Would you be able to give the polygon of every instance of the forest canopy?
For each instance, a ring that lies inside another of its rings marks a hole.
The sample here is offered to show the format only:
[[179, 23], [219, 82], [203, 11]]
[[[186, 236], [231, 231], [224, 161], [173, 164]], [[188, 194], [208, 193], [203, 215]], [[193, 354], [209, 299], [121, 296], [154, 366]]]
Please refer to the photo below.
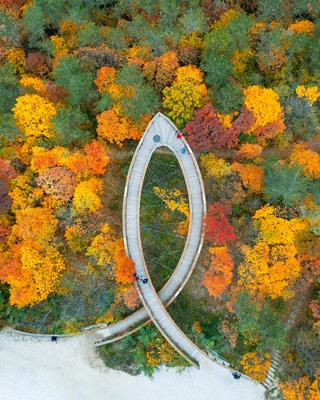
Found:
[[[204, 180], [208, 209], [204, 225], [205, 241], [199, 263], [185, 291], [170, 307], [179, 325], [199, 345], [259, 381], [264, 381], [270, 364], [270, 355], [277, 348], [282, 354], [281, 390], [284, 399], [319, 399], [320, 262], [320, 6], [316, 0], [271, 1], [165, 0], [105, 0], [87, 1], [65, 0], [0, 0], [0, 323], [31, 332], [71, 333], [91, 324], [116, 322], [139, 307], [139, 298], [133, 283], [134, 264], [125, 254], [121, 228], [121, 209], [124, 184], [133, 151], [152, 117], [159, 111], [171, 119], [189, 143], [199, 163]], [[190, 213], [186, 186], [172, 155], [160, 154], [151, 161], [142, 196], [142, 232], [144, 248], [156, 288], [163, 286], [173, 272], [187, 236]], [[151, 374], [161, 365], [176, 366], [185, 363], [149, 324], [137, 334], [102, 350], [102, 356], [113, 353], [112, 367]], [[288, 332], [287, 321], [293, 311], [296, 315], [294, 330]]]

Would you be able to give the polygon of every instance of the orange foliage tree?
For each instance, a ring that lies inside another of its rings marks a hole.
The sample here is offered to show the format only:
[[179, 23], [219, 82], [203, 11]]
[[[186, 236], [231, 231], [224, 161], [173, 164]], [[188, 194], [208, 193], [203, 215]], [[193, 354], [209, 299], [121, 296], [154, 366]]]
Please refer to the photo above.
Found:
[[135, 270], [133, 261], [129, 258], [126, 255], [122, 239], [118, 239], [115, 244], [114, 252], [115, 272], [115, 277], [117, 282], [121, 284], [133, 284], [134, 280], [133, 274]]
[[97, 134], [101, 137], [107, 140], [111, 143], [114, 143], [121, 147], [124, 140], [137, 140], [141, 137], [143, 130], [146, 126], [151, 117], [145, 116], [138, 122], [134, 122], [127, 117], [123, 116], [120, 107], [116, 106], [109, 110], [105, 111], [98, 115], [97, 118], [98, 125], [97, 130]]
[[33, 239], [24, 241], [18, 245], [14, 245], [9, 252], [0, 256], [0, 280], [10, 285], [10, 304], [21, 307], [45, 300], [49, 294], [55, 293], [59, 287], [61, 273], [65, 267], [63, 259], [58, 250], [53, 246], [41, 244]]
[[132, 309], [136, 307], [139, 303], [139, 295], [137, 290], [135, 286], [132, 285], [124, 292], [123, 297], [125, 303], [128, 308]]
[[12, 235], [16, 238], [20, 240], [38, 240], [36, 241], [45, 245], [53, 239], [54, 235], [58, 222], [52, 213], [51, 210], [40, 207], [27, 207], [16, 212], [15, 216], [16, 218], [16, 224], [12, 228]]
[[284, 400], [320, 400], [320, 393], [319, 378], [317, 378], [312, 381], [306, 376], [301, 377], [301, 378], [286, 382], [279, 385], [283, 396]]
[[301, 167], [304, 175], [312, 179], [316, 179], [320, 177], [320, 155], [318, 152], [305, 148], [305, 144], [298, 144], [293, 147], [293, 150], [290, 156], [290, 160], [292, 165], [296, 163]]
[[60, 166], [61, 167], [66, 167], [72, 171], [79, 178], [86, 178], [101, 175], [106, 171], [106, 168], [109, 163], [109, 159], [106, 148], [103, 143], [97, 140], [94, 140], [87, 144], [81, 151], [71, 152], [67, 149], [62, 147], [55, 147], [51, 149], [48, 149], [35, 146], [32, 150], [31, 165], [32, 170], [40, 173], [49, 168]]
[[178, 68], [179, 64], [177, 54], [173, 51], [169, 51], [149, 62], [145, 63], [144, 68], [144, 72], [146, 76], [149, 80], [153, 80], [158, 88], [163, 88], [171, 84], [174, 78], [174, 71]]
[[263, 183], [263, 169], [257, 165], [251, 164], [242, 164], [235, 161], [232, 165], [232, 169], [237, 172], [238, 172], [240, 176], [244, 186], [248, 191], [253, 193], [257, 193], [261, 192]]
[[211, 255], [210, 266], [208, 270], [203, 274], [203, 283], [207, 290], [210, 296], [216, 297], [220, 297], [231, 283], [233, 274], [233, 270], [234, 264], [232, 258], [229, 253], [227, 247], [213, 247], [208, 249]]

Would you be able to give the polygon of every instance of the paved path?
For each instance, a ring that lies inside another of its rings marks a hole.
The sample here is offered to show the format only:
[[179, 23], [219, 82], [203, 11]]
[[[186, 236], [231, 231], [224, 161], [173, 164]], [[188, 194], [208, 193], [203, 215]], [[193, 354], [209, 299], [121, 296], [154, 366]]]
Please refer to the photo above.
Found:
[[163, 335], [180, 354], [188, 360], [191, 364], [198, 365], [205, 355], [178, 327], [171, 318], [153, 286], [144, 259], [140, 235], [140, 198], [145, 175], [152, 155], [159, 147], [166, 146], [174, 153], [178, 160], [186, 182], [189, 199], [190, 219], [188, 237], [179, 264], [179, 268], [175, 270], [171, 279], [179, 285], [190, 275], [198, 259], [203, 240], [203, 220], [206, 210], [206, 205], [202, 180], [200, 172], [192, 152], [187, 143], [172, 122], [159, 112], [153, 119], [144, 134], [136, 150], [128, 173], [124, 196], [123, 213], [123, 227], [125, 247], [128, 255], [135, 263], [136, 273], [141, 277], [147, 278], [149, 282], [145, 283], [139, 280], [137, 285], [142, 302], [149, 316]]
[[[125, 245], [128, 255], [136, 262], [137, 273], [147, 277], [148, 273], [143, 256], [140, 235], [140, 199], [144, 178], [153, 152], [160, 147], [165, 146], [172, 150], [178, 160], [185, 179], [189, 195], [190, 219], [190, 228], [186, 240], [186, 244], [177, 266], [169, 280], [156, 297], [158, 302], [167, 306], [177, 297], [187, 282], [196, 264], [203, 241], [202, 229], [203, 225], [203, 217], [206, 211], [206, 205], [202, 178], [195, 159], [190, 148], [183, 137], [177, 139], [177, 129], [166, 117], [159, 113], [154, 117], [139, 144], [133, 157], [127, 179], [124, 197], [123, 216], [123, 225]], [[105, 337], [98, 345], [112, 342], [138, 329], [150, 319], [146, 308], [142, 308], [128, 317], [117, 323], [110, 325], [104, 329], [100, 329], [95, 332]], [[144, 289], [154, 292], [152, 284], [139, 286], [140, 293], [146, 295]]]

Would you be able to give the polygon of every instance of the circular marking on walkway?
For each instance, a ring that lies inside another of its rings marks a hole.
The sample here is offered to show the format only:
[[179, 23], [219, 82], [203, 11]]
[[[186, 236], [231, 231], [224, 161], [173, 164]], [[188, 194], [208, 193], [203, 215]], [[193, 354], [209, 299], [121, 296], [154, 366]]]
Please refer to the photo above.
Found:
[[159, 143], [161, 141], [161, 137], [159, 135], [155, 135], [153, 136], [153, 140], [155, 143]]

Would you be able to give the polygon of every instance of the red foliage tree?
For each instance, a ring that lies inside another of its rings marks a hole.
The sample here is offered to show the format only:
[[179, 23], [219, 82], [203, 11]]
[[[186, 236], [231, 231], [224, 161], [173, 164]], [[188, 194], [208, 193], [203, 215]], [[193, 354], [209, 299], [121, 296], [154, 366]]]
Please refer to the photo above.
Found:
[[42, 95], [52, 102], [58, 102], [64, 100], [64, 99], [67, 95], [67, 94], [64, 89], [60, 86], [52, 82], [46, 82], [42, 91]]
[[9, 228], [3, 225], [0, 225], [0, 243], [3, 242], [5, 242], [7, 237], [9, 233]]
[[219, 120], [216, 111], [210, 103], [198, 110], [194, 112], [194, 119], [185, 126], [184, 130], [188, 135], [188, 140], [191, 146], [196, 151], [210, 151], [215, 144], [219, 147], [223, 147], [218, 145], [221, 141], [222, 138], [225, 137], [225, 133], [226, 129], [222, 125]]
[[41, 75], [47, 72], [48, 72], [49, 68], [48, 63], [48, 57], [44, 54], [40, 52], [30, 52], [27, 56], [25, 60], [25, 68], [27, 72], [35, 74], [39, 74]]
[[12, 178], [16, 176], [16, 173], [14, 169], [10, 164], [10, 162], [1, 158], [0, 159], [0, 179], [7, 181]]
[[185, 126], [184, 130], [188, 135], [188, 141], [195, 151], [209, 151], [215, 148], [234, 148], [238, 143], [238, 138], [241, 133], [249, 130], [254, 122], [254, 117], [248, 110], [244, 108], [236, 120], [232, 124], [230, 128], [225, 128], [221, 123], [213, 106], [209, 103], [199, 110], [195, 111], [193, 120]]
[[208, 212], [205, 219], [205, 239], [216, 244], [221, 245], [227, 244], [228, 242], [236, 240], [237, 238], [234, 232], [233, 226], [229, 223], [228, 218], [231, 214], [231, 207], [217, 202], [209, 205]]
[[4, 213], [8, 211], [11, 205], [12, 201], [10, 197], [8, 195], [8, 185], [6, 181], [2, 179], [0, 179], [0, 213]]
[[11, 199], [8, 195], [8, 182], [11, 178], [15, 177], [16, 173], [14, 169], [11, 167], [10, 162], [1, 158], [0, 159], [0, 213], [4, 213], [8, 211], [11, 205]]

